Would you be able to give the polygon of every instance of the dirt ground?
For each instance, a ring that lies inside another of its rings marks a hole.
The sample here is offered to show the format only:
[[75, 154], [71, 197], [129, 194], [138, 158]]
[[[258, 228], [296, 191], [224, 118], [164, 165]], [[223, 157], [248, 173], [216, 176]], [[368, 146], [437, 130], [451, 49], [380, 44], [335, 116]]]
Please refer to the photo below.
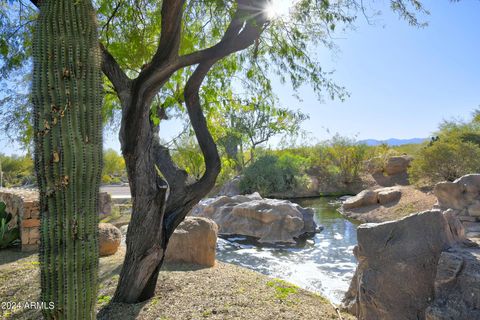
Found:
[[419, 190], [412, 186], [401, 186], [402, 195], [399, 201], [384, 205], [377, 204], [359, 208], [351, 209], [345, 212], [344, 215], [350, 218], [363, 222], [381, 222], [400, 219], [414, 213], [420, 212], [432, 209], [433, 205], [436, 203], [437, 199], [431, 191], [427, 190]]
[[[203, 268], [191, 265], [168, 265], [163, 268], [160, 274], [155, 297], [142, 303], [132, 305], [114, 304], [110, 302], [115, 290], [124, 256], [124, 248], [122, 247], [115, 255], [100, 259], [100, 284], [97, 303], [98, 319], [182, 319], [259, 319], [354, 319], [352, 316], [338, 313], [328, 301], [319, 295], [309, 292], [287, 283], [231, 264], [219, 263], [213, 268]], [[23, 253], [16, 249], [0, 250], [0, 302], [22, 302], [39, 300], [39, 268], [38, 255]], [[41, 319], [41, 311], [23, 307], [12, 309], [0, 308], [0, 319]]]

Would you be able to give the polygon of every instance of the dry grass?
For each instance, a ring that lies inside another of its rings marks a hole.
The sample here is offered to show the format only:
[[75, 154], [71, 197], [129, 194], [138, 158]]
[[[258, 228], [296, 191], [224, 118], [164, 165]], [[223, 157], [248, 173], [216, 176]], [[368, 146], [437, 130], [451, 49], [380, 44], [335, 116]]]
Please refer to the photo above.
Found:
[[[295, 286], [234, 265], [219, 263], [213, 268], [202, 268], [190, 265], [169, 265], [164, 267], [160, 274], [155, 297], [145, 302], [133, 305], [115, 304], [109, 302], [116, 286], [125, 250], [121, 247], [118, 253], [110, 257], [100, 259], [100, 286], [97, 303], [99, 319], [242, 319], [340, 319], [333, 306], [325, 299], [313, 293], [301, 289]], [[9, 301], [38, 301], [39, 293], [39, 267], [37, 254], [27, 254], [14, 250], [2, 250], [0, 254], [0, 302]], [[41, 319], [41, 314], [39, 310], [20, 308], [13, 310], [0, 310], [0, 319]], [[342, 315], [343, 319], [354, 319], [351, 315]]]
[[423, 191], [416, 189], [412, 186], [402, 186], [402, 197], [398, 202], [386, 205], [373, 205], [349, 210], [345, 215], [351, 218], [364, 222], [381, 222], [400, 219], [414, 213], [432, 209], [433, 206], [436, 202], [436, 197], [430, 191]]

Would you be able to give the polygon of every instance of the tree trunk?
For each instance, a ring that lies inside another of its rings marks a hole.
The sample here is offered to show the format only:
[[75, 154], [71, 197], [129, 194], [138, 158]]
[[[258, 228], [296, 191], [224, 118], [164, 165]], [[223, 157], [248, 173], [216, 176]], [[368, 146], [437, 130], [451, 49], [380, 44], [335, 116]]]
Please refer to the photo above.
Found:
[[[212, 63], [199, 65], [185, 87], [185, 95], [187, 108], [196, 136], [205, 159], [206, 171], [198, 181], [192, 184], [187, 184], [187, 173], [177, 167], [171, 158], [168, 149], [160, 145], [159, 128], [154, 125], [149, 116], [134, 114], [140, 118], [123, 117], [120, 138], [128, 174], [133, 203], [132, 216], [127, 233], [127, 252], [113, 300], [114, 302], [135, 303], [147, 300], [153, 296], [160, 268], [163, 262], [169, 239], [178, 225], [182, 222], [189, 211], [213, 188], [217, 176], [220, 171], [220, 160], [216, 146], [209, 132], [201, 107], [198, 93], [200, 86]], [[150, 102], [135, 98], [139, 94], [133, 94], [129, 108], [139, 109]], [[133, 87], [132, 92], [138, 92]]]

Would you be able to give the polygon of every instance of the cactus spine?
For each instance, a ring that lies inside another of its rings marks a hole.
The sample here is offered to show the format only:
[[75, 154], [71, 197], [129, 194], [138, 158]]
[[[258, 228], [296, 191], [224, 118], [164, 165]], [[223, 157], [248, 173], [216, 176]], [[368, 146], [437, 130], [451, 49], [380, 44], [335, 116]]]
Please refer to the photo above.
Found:
[[33, 73], [32, 96], [34, 108], [35, 163], [40, 194], [41, 222], [40, 264], [41, 268], [41, 298], [44, 303], [54, 302], [54, 309], [43, 310], [46, 319], [94, 319], [97, 289], [98, 269], [98, 193], [102, 164], [101, 109], [102, 105], [101, 58], [94, 10], [89, 0], [42, 0], [40, 4], [40, 10], [33, 42]]

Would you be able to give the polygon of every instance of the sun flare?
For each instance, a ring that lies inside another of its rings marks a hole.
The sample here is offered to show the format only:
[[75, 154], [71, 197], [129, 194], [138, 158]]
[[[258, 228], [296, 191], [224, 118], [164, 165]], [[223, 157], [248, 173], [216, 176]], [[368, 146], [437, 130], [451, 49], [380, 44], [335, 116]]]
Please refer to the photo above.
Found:
[[283, 18], [289, 16], [293, 7], [294, 7], [296, 1], [290, 0], [271, 0], [265, 9], [268, 19], [272, 20], [274, 19]]

